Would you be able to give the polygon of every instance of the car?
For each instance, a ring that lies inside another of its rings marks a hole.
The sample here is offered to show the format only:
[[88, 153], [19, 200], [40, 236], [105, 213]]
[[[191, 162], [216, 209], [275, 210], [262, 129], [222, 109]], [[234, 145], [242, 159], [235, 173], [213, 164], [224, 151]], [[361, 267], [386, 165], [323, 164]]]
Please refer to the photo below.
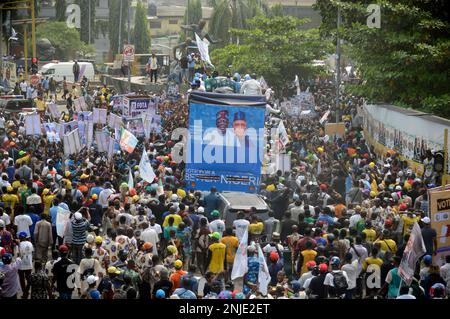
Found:
[[222, 218], [225, 222], [226, 227], [232, 227], [234, 220], [236, 220], [236, 216], [238, 211], [249, 212], [252, 207], [256, 207], [257, 215], [263, 222], [270, 217], [268, 215], [269, 209], [268, 205], [263, 198], [263, 197], [257, 194], [250, 193], [236, 192], [220, 192], [219, 195], [220, 204], [219, 205], [219, 210], [221, 213]]
[[33, 108], [33, 101], [28, 99], [23, 99], [23, 97], [21, 96], [1, 96], [0, 99], [0, 111], [7, 113], [20, 113], [26, 111], [32, 110]]

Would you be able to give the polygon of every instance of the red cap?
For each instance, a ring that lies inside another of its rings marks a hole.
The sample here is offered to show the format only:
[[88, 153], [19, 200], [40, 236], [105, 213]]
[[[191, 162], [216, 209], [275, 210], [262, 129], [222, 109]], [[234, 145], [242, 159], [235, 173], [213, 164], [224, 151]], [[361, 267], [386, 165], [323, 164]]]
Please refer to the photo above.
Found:
[[279, 257], [277, 252], [273, 251], [271, 252], [270, 253], [269, 258], [270, 260], [276, 262], [274, 261], [278, 261]]
[[306, 265], [308, 269], [312, 269], [316, 266], [316, 262], [314, 261], [308, 261]]
[[392, 226], [393, 222], [391, 219], [386, 219], [385, 222], [385, 226]]
[[68, 253], [69, 250], [67, 246], [66, 245], [63, 245], [59, 246], [59, 252], [62, 253]]
[[325, 264], [323, 263], [319, 265], [319, 272], [322, 273], [326, 273], [328, 270], [328, 266]]
[[320, 184], [320, 189], [322, 190], [326, 190], [327, 189], [327, 185], [325, 184]]
[[407, 205], [402, 203], [402, 204], [399, 205], [399, 210], [402, 211], [406, 211], [408, 207]]

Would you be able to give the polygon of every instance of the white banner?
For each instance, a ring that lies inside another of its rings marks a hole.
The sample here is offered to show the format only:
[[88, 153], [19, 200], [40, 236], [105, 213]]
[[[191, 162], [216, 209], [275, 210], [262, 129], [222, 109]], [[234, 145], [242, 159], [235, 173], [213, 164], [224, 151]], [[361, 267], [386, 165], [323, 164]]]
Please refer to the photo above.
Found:
[[40, 115], [36, 113], [34, 114], [27, 114], [25, 117], [25, 121], [26, 135], [41, 135], [41, 124]]
[[405, 281], [408, 286], [411, 284], [414, 276], [416, 265], [419, 258], [425, 254], [426, 250], [422, 235], [421, 230], [417, 222], [415, 222], [405, 249], [403, 255], [399, 268], [398, 272], [401, 278]]
[[261, 248], [259, 244], [257, 244], [258, 248], [258, 255], [259, 269], [258, 278], [259, 286], [259, 290], [263, 296], [266, 296], [268, 291], [268, 285], [270, 284], [271, 278], [266, 261], [265, 257]]
[[285, 150], [286, 147], [289, 142], [289, 138], [286, 129], [282, 120], [281, 119], [277, 128], [278, 146], [278, 150], [280, 151]]
[[108, 122], [108, 126], [113, 129], [120, 129], [120, 128], [123, 124], [122, 119], [121, 117], [113, 113], [110, 113], [109, 115]]
[[76, 112], [88, 111], [86, 110], [88, 110], [86, 102], [84, 97], [82, 96], [73, 101], [74, 103], [74, 107]]
[[71, 132], [63, 137], [64, 149], [64, 154], [67, 156], [71, 154], [75, 154], [79, 152], [82, 148], [79, 135], [79, 131], [80, 130], [76, 129]]
[[60, 142], [60, 137], [58, 132], [58, 128], [56, 123], [44, 123], [44, 129], [46, 133], [47, 137], [47, 140], [51, 143], [56, 142]]
[[95, 139], [97, 146], [99, 152], [108, 152], [109, 142], [109, 136], [103, 131], [98, 130], [96, 131], [95, 132]]
[[130, 166], [129, 173], [128, 185], [129, 189], [135, 188], [134, 187], [134, 179], [132, 171], [132, 169]]
[[48, 108], [50, 112], [50, 113], [55, 120], [58, 120], [60, 118], [61, 114], [61, 113], [58, 108], [57, 104], [53, 103], [48, 103]]
[[70, 213], [72, 213], [68, 210], [66, 210], [58, 206], [57, 214], [56, 219], [56, 227], [57, 235], [60, 237], [64, 237], [64, 232], [66, 224], [66, 223], [70, 221]]
[[210, 60], [209, 53], [209, 44], [201, 39], [195, 32], [196, 41], [198, 49], [200, 53], [201, 59], [209, 64], [214, 67]]
[[109, 137], [108, 149], [107, 154], [108, 152], [108, 159], [110, 162], [113, 158], [115, 146], [116, 141], [115, 140], [113, 137]]
[[93, 123], [107, 124], [107, 109], [93, 108]]
[[232, 270], [231, 279], [234, 280], [237, 278], [243, 277], [248, 271], [247, 251], [248, 241], [248, 225], [243, 229], [236, 229], [236, 232], [242, 232], [242, 238], [237, 249], [233, 266]]
[[146, 151], [145, 148], [144, 148], [139, 166], [139, 173], [141, 178], [145, 181], [151, 184], [156, 176], [151, 165]]

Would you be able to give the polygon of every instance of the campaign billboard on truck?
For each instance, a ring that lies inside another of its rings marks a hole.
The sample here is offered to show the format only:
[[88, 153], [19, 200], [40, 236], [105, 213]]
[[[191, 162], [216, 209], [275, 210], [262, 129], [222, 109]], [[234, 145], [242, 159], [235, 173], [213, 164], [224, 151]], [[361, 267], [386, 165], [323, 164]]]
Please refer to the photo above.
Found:
[[193, 92], [189, 98], [189, 132], [187, 141], [185, 178], [190, 188], [198, 190], [209, 190], [213, 185], [220, 191], [256, 192], [259, 188], [262, 163], [265, 143], [264, 138], [265, 96], [249, 96], [234, 94], [230, 95], [213, 93]]
[[155, 114], [156, 110], [156, 105], [154, 101], [150, 97], [144, 96], [124, 96], [123, 101], [122, 116], [125, 118], [133, 118], [140, 117], [146, 113], [151, 114]]

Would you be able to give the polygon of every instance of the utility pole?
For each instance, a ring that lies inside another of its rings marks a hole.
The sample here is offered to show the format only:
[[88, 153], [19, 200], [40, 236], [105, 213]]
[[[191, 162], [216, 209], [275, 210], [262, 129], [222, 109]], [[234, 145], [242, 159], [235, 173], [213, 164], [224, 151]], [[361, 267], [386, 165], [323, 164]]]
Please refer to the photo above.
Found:
[[3, 50], [2, 45], [3, 41], [3, 12], [2, 10], [3, 4], [0, 4], [0, 70], [2, 70], [3, 62]]
[[337, 35], [336, 52], [337, 56], [336, 63], [336, 113], [335, 111], [336, 117], [336, 123], [340, 122], [340, 93], [341, 73], [341, 67], [340, 69], [341, 61], [340, 43], [339, 30], [341, 22], [341, 13], [340, 8], [338, 3], [337, 14]]
[[25, 71], [24, 69], [25, 75], [25, 81], [28, 81], [28, 48], [27, 41], [28, 37], [27, 24], [24, 24], [24, 55]]
[[32, 59], [37, 58], [36, 51], [36, 36], [35, 32], [36, 27], [35, 14], [35, 5], [34, 0], [30, 0], [31, 11], [32, 25]]
[[89, 31], [88, 38], [88, 44], [91, 44], [91, 1], [88, 1], [89, 5], [89, 26], [88, 33]]
[[[130, 38], [131, 28], [130, 23], [131, 25], [131, 0], [129, 0], [128, 3], [128, 44], [131, 44]], [[128, 62], [128, 87], [130, 93], [131, 91], [131, 67], [132, 63], [130, 62]]]
[[123, 0], [120, 0], [120, 5], [119, 20], [119, 24], [118, 47], [118, 54], [122, 53], [121, 52], [121, 49], [122, 45], [121, 40], [122, 22], [122, 14]]

